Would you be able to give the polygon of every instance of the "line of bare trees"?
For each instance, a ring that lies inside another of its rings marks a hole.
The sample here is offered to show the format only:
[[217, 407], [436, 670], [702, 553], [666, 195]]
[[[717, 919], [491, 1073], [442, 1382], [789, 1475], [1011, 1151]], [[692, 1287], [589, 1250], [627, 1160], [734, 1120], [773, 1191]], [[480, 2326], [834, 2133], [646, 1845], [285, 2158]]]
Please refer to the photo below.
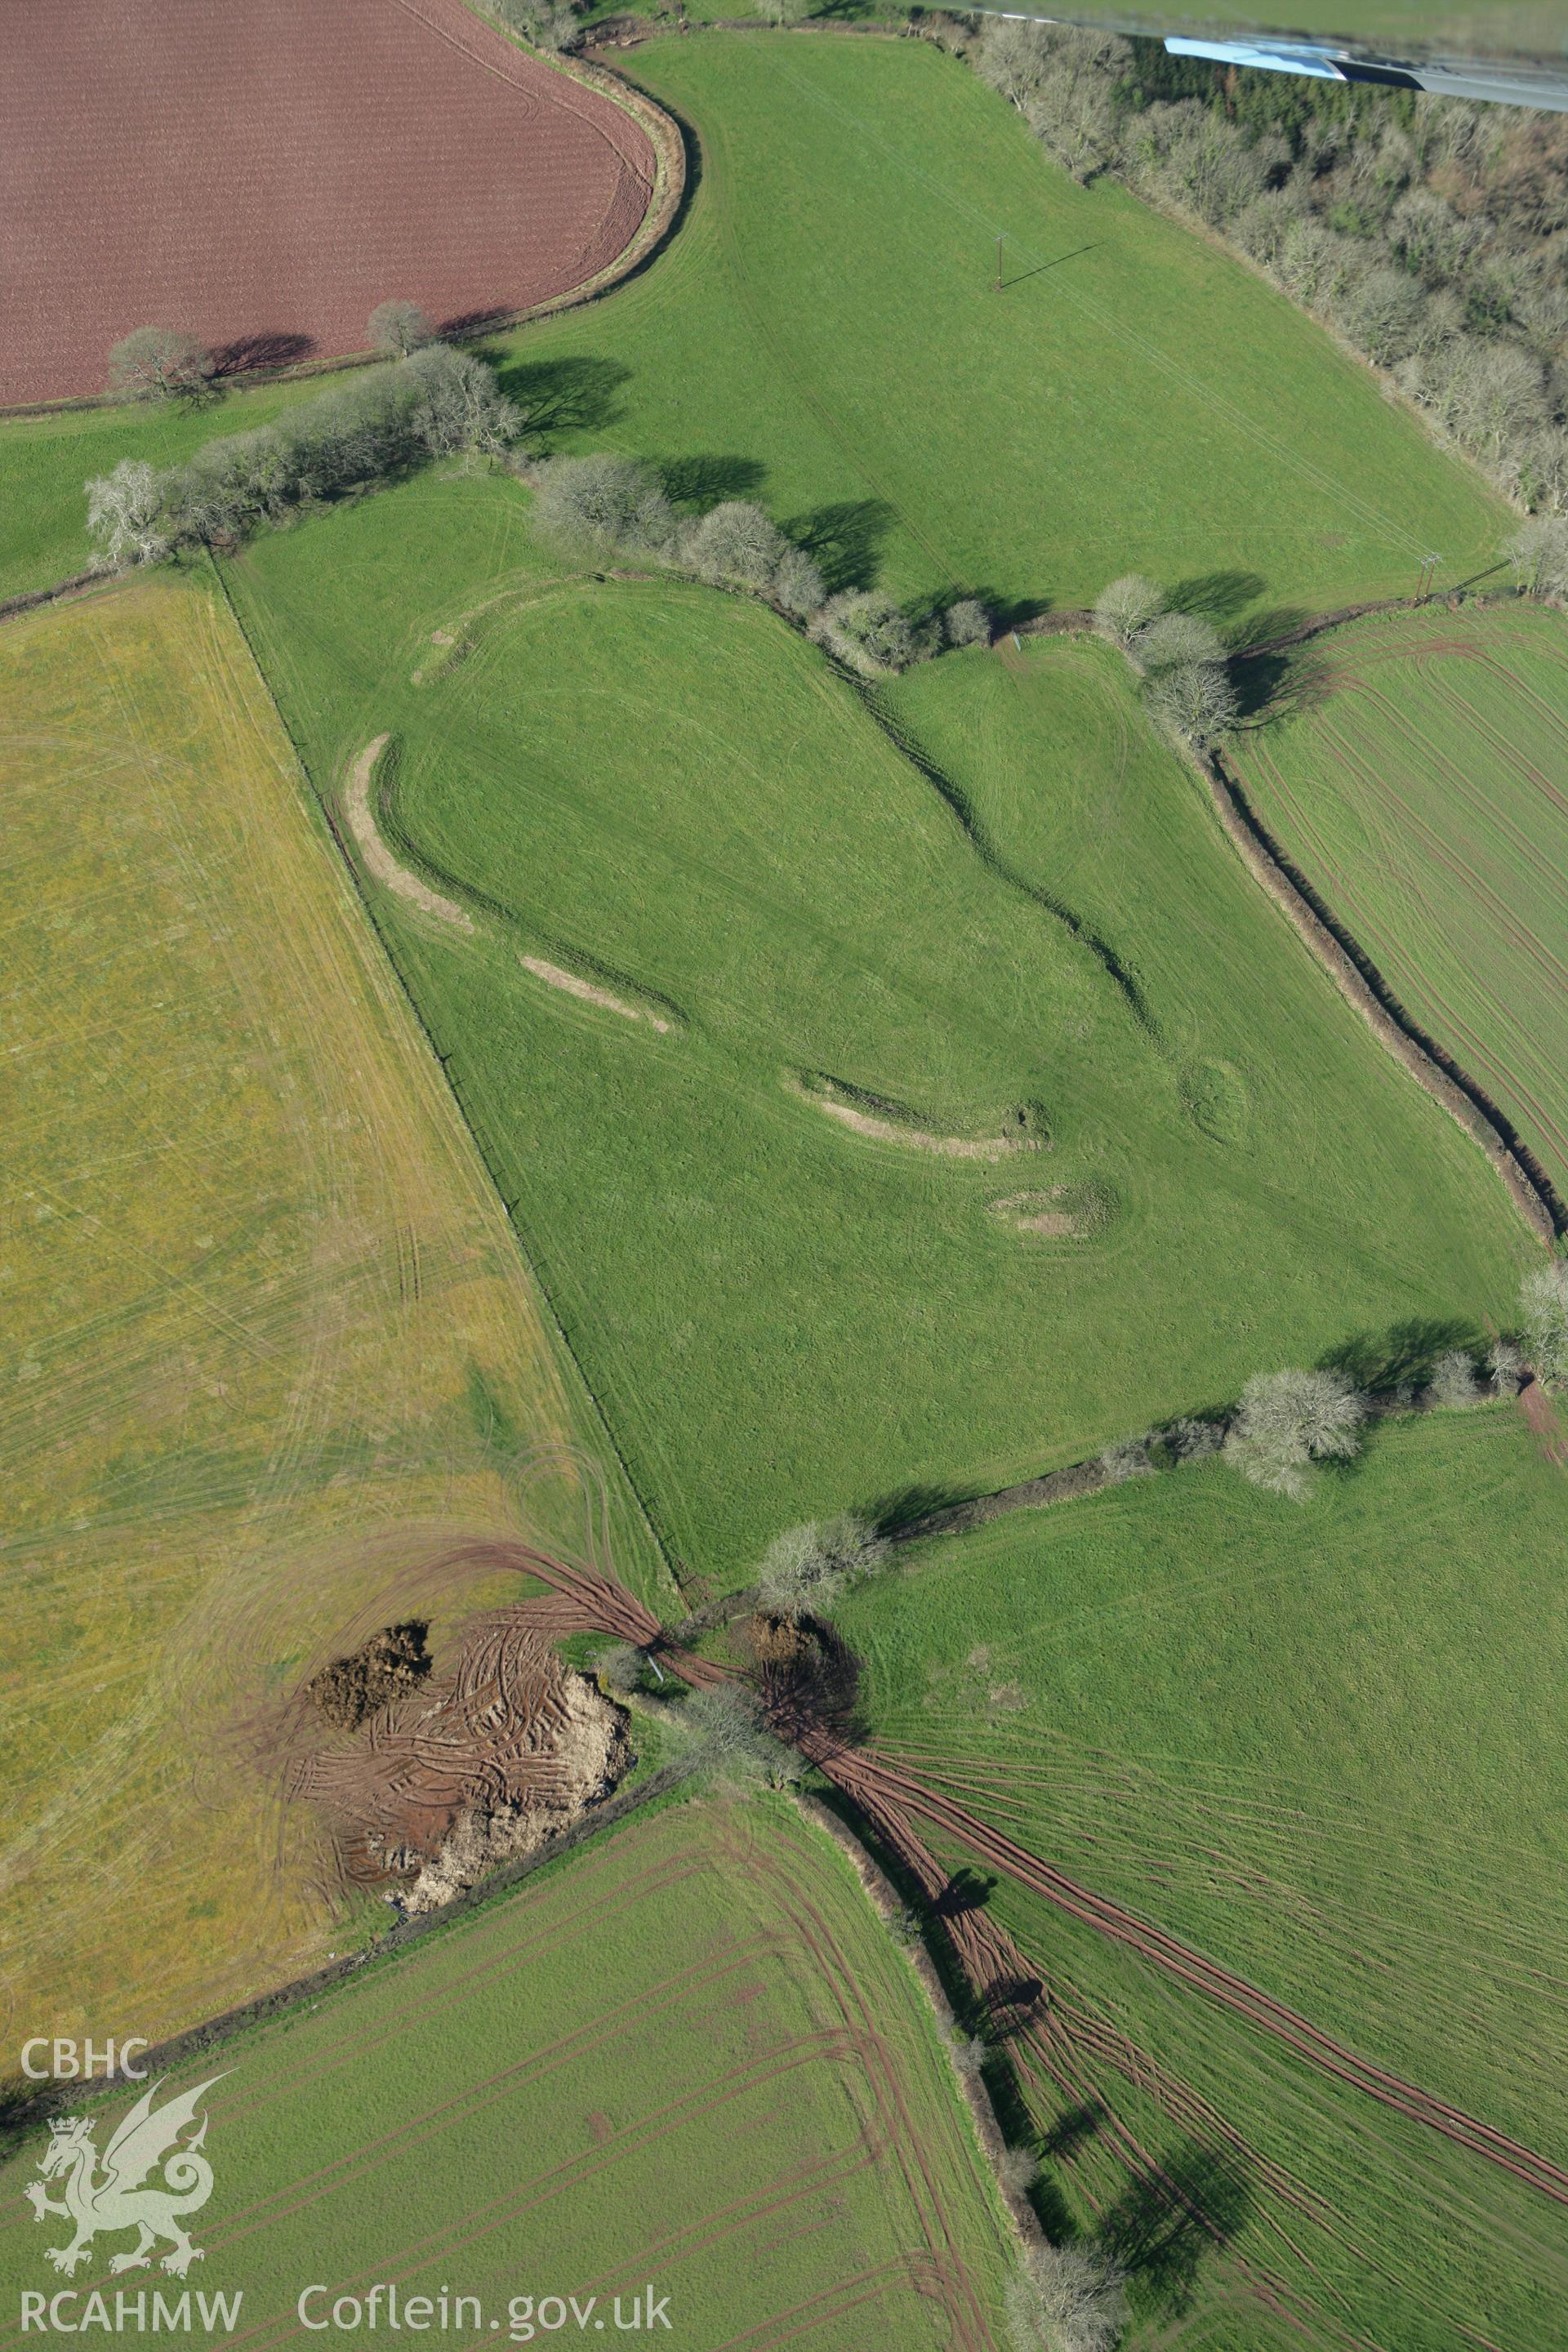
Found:
[[993, 629], [985, 606], [974, 597], [960, 598], [936, 615], [916, 620], [884, 591], [854, 589], [829, 595], [820, 569], [807, 550], [787, 537], [754, 501], [726, 499], [695, 519], [678, 513], [655, 470], [638, 461], [607, 453], [551, 459], [533, 471], [536, 524], [563, 551], [610, 561], [648, 563], [761, 597], [798, 623], [856, 674], [872, 679], [895, 674], [946, 647], [989, 642]]
[[184, 546], [236, 544], [258, 528], [278, 526], [293, 515], [362, 488], [402, 478], [426, 463], [459, 454], [499, 457], [513, 446], [524, 426], [523, 412], [500, 392], [493, 372], [472, 355], [418, 337], [408, 318], [388, 319], [384, 313], [412, 307], [385, 305], [376, 315], [389, 348], [403, 353], [284, 412], [275, 423], [208, 441], [183, 464], [162, 469], [144, 460], [126, 459], [86, 485], [89, 534], [102, 561], [112, 565], [157, 562]]
[[1163, 591], [1140, 574], [1127, 574], [1110, 583], [1097, 601], [1093, 616], [1097, 633], [1125, 655], [1142, 681], [1144, 699], [1155, 719], [1177, 738], [1201, 747], [1212, 742], [1234, 722], [1238, 709], [1224, 646], [1213, 625], [1199, 614], [1168, 609]]

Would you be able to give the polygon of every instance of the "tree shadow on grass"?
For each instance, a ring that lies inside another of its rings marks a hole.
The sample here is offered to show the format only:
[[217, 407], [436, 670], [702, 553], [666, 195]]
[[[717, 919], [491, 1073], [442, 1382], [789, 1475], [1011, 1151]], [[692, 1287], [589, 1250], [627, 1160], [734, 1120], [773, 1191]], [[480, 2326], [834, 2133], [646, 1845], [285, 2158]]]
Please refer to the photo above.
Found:
[[1042, 2157], [1047, 2160], [1067, 2160], [1097, 2134], [1102, 2120], [1103, 2111], [1091, 2102], [1065, 2109], [1056, 2119], [1041, 2143]]
[[1451, 1348], [1479, 1349], [1485, 1338], [1472, 1320], [1462, 1318], [1411, 1318], [1380, 1332], [1352, 1333], [1320, 1358], [1320, 1368], [1342, 1370], [1358, 1389], [1378, 1401], [1393, 1400], [1404, 1392], [1412, 1393], [1429, 1381], [1436, 1356]]
[[961, 1868], [951, 1877], [931, 1906], [935, 1916], [947, 1920], [984, 1907], [996, 1886], [997, 1879], [966, 1865]]
[[584, 355], [568, 355], [547, 360], [503, 364], [496, 371], [500, 390], [521, 407], [527, 428], [535, 433], [565, 433], [601, 427], [614, 422], [620, 412], [616, 396], [633, 372], [617, 361]]
[[1256, 572], [1232, 570], [1196, 575], [1175, 584], [1167, 592], [1170, 608], [1208, 619], [1217, 629], [1239, 616], [1265, 590], [1268, 583]]
[[783, 530], [816, 561], [829, 595], [870, 587], [877, 576], [882, 542], [896, 518], [894, 509], [882, 499], [865, 499], [827, 505], [785, 522]]
[[1310, 644], [1232, 656], [1229, 674], [1237, 697], [1239, 720], [1256, 723], [1278, 718], [1324, 701], [1330, 691], [1330, 668], [1322, 656]]
[[1176, 2314], [1190, 2306], [1204, 2257], [1228, 2245], [1246, 2220], [1253, 2200], [1245, 2182], [1214, 2153], [1192, 2145], [1132, 2178], [1121, 2196], [1104, 2215], [1098, 2234], [1100, 2244], [1146, 2292], [1151, 2302]]
[[879, 1536], [897, 1540], [931, 1516], [978, 1498], [982, 1490], [972, 1486], [930, 1483], [910, 1485], [873, 1502], [864, 1513]]
[[724, 501], [747, 499], [754, 495], [765, 479], [765, 467], [756, 460], [740, 456], [699, 455], [655, 461], [668, 497], [674, 505], [701, 513]]

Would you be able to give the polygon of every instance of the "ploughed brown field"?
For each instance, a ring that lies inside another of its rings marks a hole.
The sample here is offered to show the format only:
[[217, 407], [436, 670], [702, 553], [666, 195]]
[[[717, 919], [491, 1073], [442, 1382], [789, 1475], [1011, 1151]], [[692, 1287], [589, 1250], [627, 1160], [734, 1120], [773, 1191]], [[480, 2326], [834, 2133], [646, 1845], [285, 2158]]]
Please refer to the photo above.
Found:
[[208, 341], [226, 368], [362, 350], [369, 311], [389, 296], [415, 300], [440, 323], [519, 309], [581, 285], [612, 262], [636, 233], [650, 198], [655, 154], [644, 131], [608, 99], [519, 50], [455, 0], [65, 0], [14, 10], [6, 33], [7, 131], [0, 148], [0, 216], [5, 221], [7, 317], [0, 346], [0, 405], [49, 400], [102, 390], [110, 345], [140, 324], [178, 327]]

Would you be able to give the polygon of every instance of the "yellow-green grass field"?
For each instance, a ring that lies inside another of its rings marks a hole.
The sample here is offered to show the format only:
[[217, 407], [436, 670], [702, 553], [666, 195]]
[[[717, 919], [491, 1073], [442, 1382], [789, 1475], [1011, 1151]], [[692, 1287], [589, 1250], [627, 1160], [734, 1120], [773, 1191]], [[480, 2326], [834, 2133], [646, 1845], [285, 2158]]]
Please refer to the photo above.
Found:
[[[704, 1574], [739, 1584], [779, 1526], [904, 1490], [993, 1486], [1087, 1454], [1152, 1419], [1236, 1394], [1250, 1372], [1402, 1321], [1506, 1317], [1532, 1245], [1480, 1154], [1379, 1048], [1233, 857], [1198, 781], [1148, 730], [1125, 667], [1100, 649], [948, 655], [875, 705], [763, 606], [688, 583], [552, 578], [531, 537], [527, 493], [494, 478], [433, 478], [255, 544], [225, 572], [318, 792], [334, 807], [365, 747], [388, 736], [374, 794], [391, 848], [474, 929], [426, 916], [367, 875], [363, 885], [594, 1388], [675, 1553]], [[523, 957], [571, 971], [670, 1024], [664, 1032], [546, 985]], [[855, 1133], [822, 1102], [826, 1079], [890, 1132]], [[1023, 1106], [1030, 1147], [971, 1158]], [[922, 1148], [916, 1133], [961, 1142], [963, 1155]], [[1031, 1207], [1068, 1229], [1022, 1230]]]
[[1558, 613], [1521, 604], [1384, 615], [1336, 630], [1305, 646], [1285, 680], [1280, 714], [1236, 736], [1230, 753], [1259, 816], [1370, 956], [1416, 1022], [1475, 1079], [1514, 1126], [1561, 1191], [1568, 1190], [1568, 622]]
[[[1568, 1769], [1560, 1721], [1568, 1637], [1563, 1587], [1565, 1481], [1510, 1403], [1378, 1424], [1357, 1465], [1325, 1475], [1305, 1507], [1257, 1493], [1221, 1463], [1134, 1480], [1083, 1503], [1014, 1517], [936, 1546], [842, 1604], [839, 1629], [862, 1658], [869, 1741], [1074, 1879], [1237, 1971], [1358, 2053], [1561, 2164], [1568, 2143]], [[1568, 2213], [1504, 2172], [1324, 2074], [1213, 2003], [1002, 1878], [988, 1898], [1055, 1996], [1071, 2095], [1043, 2076], [1024, 2090], [1047, 2147], [1050, 2193], [1137, 2258], [1137, 2300], [1153, 2344], [1188, 2304], [1176, 2340], [1240, 2347], [1372, 2343], [1426, 2352], [1477, 2342], [1524, 2352], [1555, 2342], [1568, 2289]], [[1221, 2236], [1183, 2221], [1140, 2177], [1157, 2164], [1185, 2183]], [[1152, 2063], [1133, 2079], [1069, 2008], [1122, 2033]], [[1305, 2336], [1271, 2320], [1254, 2290], [1272, 2279], [1308, 2321]], [[1118, 2126], [1147, 2152], [1141, 2168], [1117, 2152]]]
[[229, 609], [212, 578], [144, 580], [13, 622], [0, 635], [5, 812], [5, 1178], [0, 1247], [5, 1360], [0, 1421], [6, 1632], [0, 1760], [6, 2015], [16, 2029], [157, 2033], [277, 1979], [332, 1938], [329, 1873], [267, 1758], [278, 1702], [311, 1666], [395, 1616], [426, 1612], [444, 1625], [469, 1595], [439, 1559], [459, 1536], [528, 1529], [584, 1553], [602, 1547], [652, 1596], [662, 1588], [593, 1421], [426, 1044], [374, 942]]
[[[405, 2342], [410, 2298], [477, 2298], [437, 2340], [466, 2347], [553, 2339], [551, 2297], [576, 2298], [565, 2336], [621, 2342], [615, 2305], [633, 2337], [695, 2347], [811, 2346], [824, 2352], [987, 2352], [999, 2343], [1008, 2229], [925, 1994], [837, 1847], [784, 1798], [742, 1805], [714, 1799], [643, 1816], [341, 1989], [180, 2065], [159, 2099], [219, 2075], [205, 2102], [214, 2189], [192, 2231], [205, 2253], [184, 2285], [245, 2298], [224, 2336], [260, 2348], [310, 2340], [295, 2315], [300, 2288], [321, 2283], [308, 2316], [373, 2286], [396, 2285]], [[66, 2286], [43, 2258], [67, 2225], [35, 2222], [21, 2196], [47, 2136], [39, 2126], [0, 2173], [0, 2263], [6, 2342], [15, 2335], [18, 2292]], [[102, 2238], [73, 2288], [179, 2289], [157, 2270], [109, 2281], [108, 2258], [132, 2242]], [[100, 2150], [129, 2097], [94, 2103]], [[648, 2323], [649, 2293], [668, 2315]]]

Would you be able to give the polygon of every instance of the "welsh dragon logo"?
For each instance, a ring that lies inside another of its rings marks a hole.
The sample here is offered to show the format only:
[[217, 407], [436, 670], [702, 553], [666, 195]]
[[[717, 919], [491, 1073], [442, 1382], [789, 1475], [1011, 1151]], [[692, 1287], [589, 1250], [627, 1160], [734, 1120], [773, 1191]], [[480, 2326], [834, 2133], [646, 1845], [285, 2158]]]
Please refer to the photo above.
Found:
[[[194, 2136], [181, 2146], [179, 2136], [195, 2121], [203, 2095], [220, 2077], [214, 2077], [154, 2109], [153, 2100], [161, 2084], [153, 2083], [119, 2124], [100, 2158], [91, 2118], [79, 2116], [49, 2121], [49, 2144], [37, 2164], [44, 2181], [63, 2178], [63, 2200], [52, 2200], [40, 2181], [29, 2182], [24, 2191], [38, 2221], [56, 2215], [72, 2221], [76, 2233], [68, 2244], [45, 2250], [55, 2268], [69, 2276], [89, 2256], [93, 2238], [133, 2229], [139, 2232], [135, 2247], [110, 2257], [110, 2271], [116, 2273], [150, 2265], [154, 2244], [165, 2240], [172, 2250], [162, 2259], [162, 2270], [182, 2277], [204, 2251], [192, 2244], [183, 2220], [204, 2207], [215, 2185], [211, 2165], [201, 2152], [208, 2126], [205, 2113]], [[144, 2186], [161, 2164], [162, 2181]]]

